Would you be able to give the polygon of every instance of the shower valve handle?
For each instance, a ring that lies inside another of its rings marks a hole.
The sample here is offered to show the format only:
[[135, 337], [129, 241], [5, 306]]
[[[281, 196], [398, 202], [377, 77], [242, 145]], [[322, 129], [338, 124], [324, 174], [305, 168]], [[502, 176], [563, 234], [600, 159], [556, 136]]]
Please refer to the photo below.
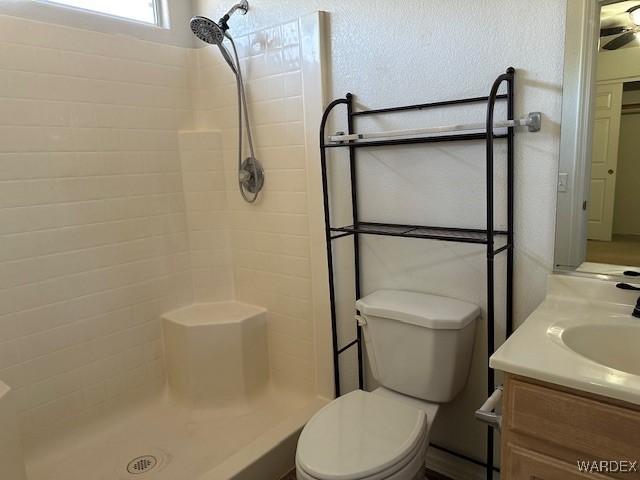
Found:
[[240, 169], [238, 173], [239, 177], [239, 182], [242, 183], [248, 182], [250, 180], [251, 174], [246, 170], [242, 169], [241, 171]]

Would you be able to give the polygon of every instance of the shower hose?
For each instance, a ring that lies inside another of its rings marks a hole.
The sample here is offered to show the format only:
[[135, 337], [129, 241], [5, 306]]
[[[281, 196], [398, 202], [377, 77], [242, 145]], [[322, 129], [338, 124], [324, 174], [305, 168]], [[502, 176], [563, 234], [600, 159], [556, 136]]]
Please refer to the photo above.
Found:
[[[239, 119], [238, 130], [238, 179], [240, 192], [245, 201], [249, 203], [253, 203], [257, 200], [259, 192], [261, 188], [260, 181], [260, 168], [255, 157], [252, 134], [251, 131], [245, 90], [238, 53], [234, 40], [229, 34], [225, 32], [225, 36], [231, 43], [236, 65], [235, 72], [237, 87], [238, 119]], [[243, 142], [243, 117], [247, 135], [247, 140], [250, 155], [247, 159], [243, 168], [243, 158], [242, 160]], [[245, 186], [249, 181], [253, 182], [252, 191], [246, 191]]]

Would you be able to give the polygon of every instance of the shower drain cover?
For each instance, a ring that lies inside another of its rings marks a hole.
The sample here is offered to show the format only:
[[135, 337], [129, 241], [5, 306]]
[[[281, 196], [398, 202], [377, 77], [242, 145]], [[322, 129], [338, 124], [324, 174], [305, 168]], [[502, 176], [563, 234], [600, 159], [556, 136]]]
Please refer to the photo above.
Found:
[[128, 463], [127, 468], [127, 472], [131, 474], [141, 474], [146, 473], [153, 469], [158, 463], [157, 457], [150, 455], [143, 455], [135, 458]]

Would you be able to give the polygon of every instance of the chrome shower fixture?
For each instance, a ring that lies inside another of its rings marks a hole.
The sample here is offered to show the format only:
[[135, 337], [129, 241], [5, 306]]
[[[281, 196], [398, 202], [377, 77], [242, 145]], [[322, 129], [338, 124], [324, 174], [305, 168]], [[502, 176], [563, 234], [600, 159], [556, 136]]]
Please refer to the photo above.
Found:
[[225, 30], [228, 29], [227, 22], [230, 18], [236, 11], [240, 11], [241, 15], [246, 15], [249, 9], [249, 5], [248, 0], [242, 0], [236, 4], [221, 18], [219, 23]]
[[234, 73], [237, 75], [237, 68], [226, 47], [223, 45], [228, 27], [225, 21], [225, 26], [224, 28], [209, 18], [201, 16], [194, 16], [190, 22], [191, 29], [195, 36], [206, 43], [218, 46], [223, 57]]
[[[190, 26], [193, 33], [201, 40], [209, 44], [217, 46], [226, 62], [230, 67], [236, 78], [239, 125], [238, 166], [238, 182], [241, 195], [249, 203], [255, 202], [264, 184], [264, 171], [260, 163], [255, 157], [243, 79], [237, 49], [233, 39], [228, 32], [229, 27], [227, 22], [233, 14], [237, 11], [244, 15], [249, 9], [248, 0], [242, 0], [241, 2], [233, 6], [217, 23], [207, 17], [196, 16], [191, 19]], [[243, 115], [247, 136], [247, 140], [250, 155], [243, 160], [242, 156], [243, 146]], [[232, 46], [233, 57], [224, 44], [227, 39]]]
[[215, 45], [219, 45], [223, 43], [224, 39], [225, 30], [215, 22], [207, 17], [199, 16], [194, 16], [190, 22], [190, 26], [193, 33], [201, 40], [209, 44]]
[[248, 11], [249, 7], [248, 0], [242, 0], [241, 2], [234, 5], [217, 23], [206, 17], [200, 16], [195, 16], [191, 19], [190, 24], [191, 29], [194, 34], [203, 41], [210, 44], [221, 45], [224, 40], [225, 34], [229, 27], [227, 23], [232, 15], [238, 10], [244, 16]]

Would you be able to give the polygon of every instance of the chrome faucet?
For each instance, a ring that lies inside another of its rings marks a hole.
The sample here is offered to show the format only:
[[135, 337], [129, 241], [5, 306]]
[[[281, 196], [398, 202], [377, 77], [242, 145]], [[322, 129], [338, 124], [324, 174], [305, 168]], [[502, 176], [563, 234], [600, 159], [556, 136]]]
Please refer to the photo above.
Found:
[[[631, 285], [626, 283], [619, 283], [615, 286], [618, 288], [625, 290], [640, 291], [640, 288]], [[640, 297], [639, 297], [636, 303], [636, 305], [631, 315], [637, 318], [640, 318]]]

